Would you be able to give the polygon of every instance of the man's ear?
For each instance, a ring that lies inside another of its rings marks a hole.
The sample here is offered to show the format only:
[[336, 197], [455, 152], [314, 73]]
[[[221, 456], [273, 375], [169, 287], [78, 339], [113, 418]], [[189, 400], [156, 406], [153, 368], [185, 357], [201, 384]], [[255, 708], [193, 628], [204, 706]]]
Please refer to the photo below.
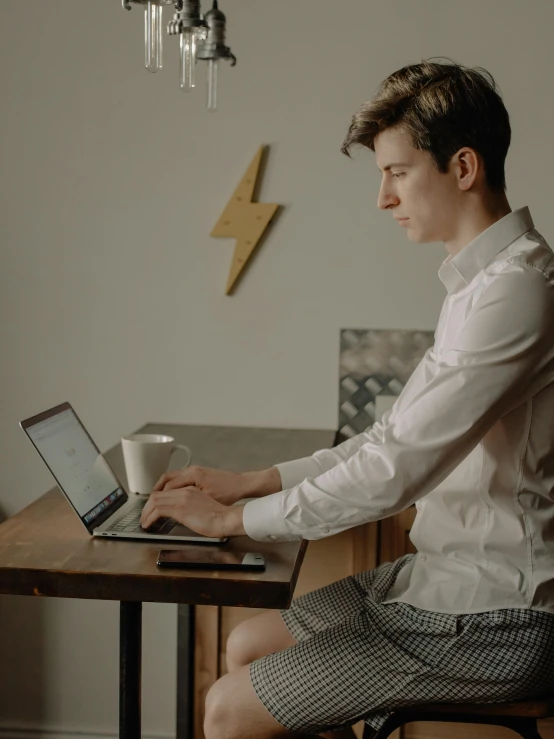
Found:
[[483, 169], [483, 161], [481, 156], [473, 149], [469, 147], [463, 147], [452, 156], [451, 165], [457, 177], [460, 189], [465, 190], [469, 190], [474, 184], [480, 171]]

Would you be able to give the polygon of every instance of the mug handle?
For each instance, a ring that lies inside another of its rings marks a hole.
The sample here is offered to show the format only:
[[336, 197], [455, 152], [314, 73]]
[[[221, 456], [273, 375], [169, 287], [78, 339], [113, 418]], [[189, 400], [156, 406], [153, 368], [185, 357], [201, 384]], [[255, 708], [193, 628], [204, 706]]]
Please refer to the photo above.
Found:
[[181, 444], [173, 444], [172, 454], [178, 449], [182, 450], [186, 452], [188, 456], [186, 463], [182, 466], [183, 469], [189, 466], [190, 463], [192, 458], [192, 453], [189, 447], [186, 446]]

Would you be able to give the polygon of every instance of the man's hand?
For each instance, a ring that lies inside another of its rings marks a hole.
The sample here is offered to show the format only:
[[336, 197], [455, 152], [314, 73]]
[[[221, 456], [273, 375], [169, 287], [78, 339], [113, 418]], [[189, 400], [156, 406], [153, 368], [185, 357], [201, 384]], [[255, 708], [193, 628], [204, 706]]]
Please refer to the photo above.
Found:
[[183, 470], [170, 471], [163, 475], [154, 487], [154, 491], [178, 489], [193, 486], [200, 490], [207, 496], [218, 502], [228, 506], [244, 498], [262, 496], [272, 492], [278, 492], [281, 488], [280, 474], [276, 468], [255, 472], [236, 473], [193, 465]]
[[198, 488], [189, 486], [184, 488], [161, 490], [152, 493], [142, 512], [141, 519], [141, 526], [148, 529], [159, 517], [170, 518], [188, 527], [197, 533], [211, 537], [237, 536], [246, 534], [242, 521], [243, 511], [243, 506], [228, 506], [220, 503], [206, 495]]

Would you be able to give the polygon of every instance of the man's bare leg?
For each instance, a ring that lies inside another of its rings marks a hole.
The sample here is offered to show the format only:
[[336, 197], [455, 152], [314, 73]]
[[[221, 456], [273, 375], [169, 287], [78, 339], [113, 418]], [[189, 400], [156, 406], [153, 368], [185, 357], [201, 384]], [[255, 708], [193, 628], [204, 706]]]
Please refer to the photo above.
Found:
[[[228, 672], [232, 672], [263, 656], [294, 646], [297, 642], [285, 625], [279, 611], [270, 610], [250, 618], [239, 624], [230, 634], [227, 643], [226, 659]], [[350, 727], [341, 730], [323, 733], [319, 735], [328, 739], [356, 739], [356, 735]]]
[[258, 697], [251, 683], [248, 664], [223, 676], [215, 682], [207, 693], [204, 727], [205, 739], [314, 739], [314, 737], [290, 731], [280, 724], [265, 707]]

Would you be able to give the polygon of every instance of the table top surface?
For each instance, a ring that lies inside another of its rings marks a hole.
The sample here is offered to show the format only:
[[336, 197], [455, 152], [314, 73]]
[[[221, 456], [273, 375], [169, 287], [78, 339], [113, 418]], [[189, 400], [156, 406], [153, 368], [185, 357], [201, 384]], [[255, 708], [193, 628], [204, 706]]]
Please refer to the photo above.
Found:
[[[0, 525], [0, 593], [39, 596], [257, 607], [264, 608], [286, 608], [290, 604], [307, 543], [299, 541], [274, 543], [256, 542], [245, 536], [231, 538], [224, 545], [181, 544], [164, 541], [109, 540], [90, 536], [57, 486]], [[147, 433], [166, 433], [192, 448], [194, 464], [236, 471], [268, 467], [277, 462], [301, 457], [333, 444], [334, 432], [325, 430], [271, 429], [150, 423], [137, 431]], [[267, 565], [263, 572], [161, 570], [156, 565], [159, 549], [182, 547], [197, 551], [200, 558], [207, 547], [216, 546], [223, 551], [258, 552], [264, 555]], [[126, 480], [120, 444], [104, 455], [125, 488]], [[177, 453], [173, 459], [179, 464]]]

